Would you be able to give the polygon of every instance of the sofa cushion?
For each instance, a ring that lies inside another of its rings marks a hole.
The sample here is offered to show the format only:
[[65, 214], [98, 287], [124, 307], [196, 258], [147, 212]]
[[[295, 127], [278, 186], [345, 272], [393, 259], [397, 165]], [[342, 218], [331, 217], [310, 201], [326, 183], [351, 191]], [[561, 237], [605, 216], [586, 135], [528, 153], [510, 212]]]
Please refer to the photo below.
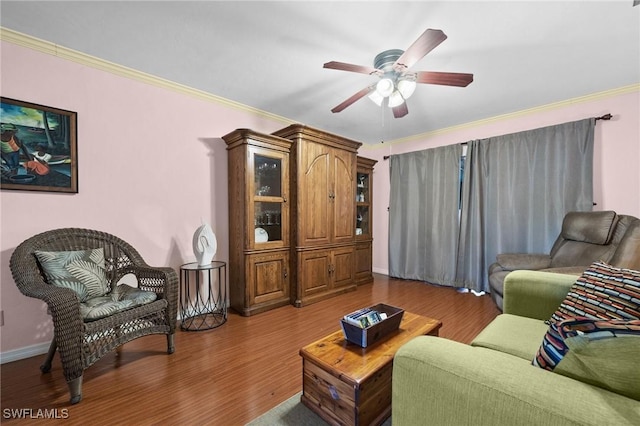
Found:
[[564, 240], [557, 248], [553, 255], [551, 263], [551, 268], [561, 268], [573, 266], [582, 266], [584, 271], [592, 262], [600, 260], [605, 261], [609, 261], [615, 251], [615, 245], [600, 245], [568, 240]]
[[146, 291], [123, 284], [118, 286], [111, 294], [103, 296], [92, 298], [80, 304], [80, 309], [81, 315], [85, 321], [92, 321], [112, 315], [118, 312], [155, 301], [158, 295], [154, 292]]
[[640, 418], [640, 403], [622, 395], [531, 366], [531, 359], [526, 360], [490, 349], [474, 347], [440, 337], [420, 336], [402, 346], [394, 355], [392, 381], [392, 415], [393, 425], [447, 425], [454, 426], [467, 425], [520, 426], [542, 425], [549, 426], [570, 426], [637, 425]]
[[543, 321], [526, 317], [508, 314], [501, 314], [496, 317], [488, 326], [483, 329], [473, 341], [471, 345], [475, 347], [482, 347], [495, 350], [513, 355], [527, 360], [531, 360], [540, 346], [540, 342], [547, 331], [549, 327]]
[[106, 279], [104, 252], [103, 247], [89, 250], [71, 251], [36, 251], [35, 254], [49, 283], [56, 286], [69, 288], [77, 294], [82, 303], [91, 298], [102, 296], [108, 292], [110, 288]]
[[510, 271], [522, 269], [537, 270], [548, 268], [551, 266], [551, 259], [550, 255], [544, 254], [509, 253], [504, 254], [499, 254], [495, 257], [497, 262], [504, 270], [508, 270]]
[[580, 242], [602, 245], [609, 243], [615, 227], [616, 212], [612, 211], [593, 211], [589, 212], [570, 212], [565, 215], [562, 226], [561, 234], [564, 239]]
[[627, 321], [613, 320], [597, 320], [585, 318], [571, 318], [560, 322], [551, 324], [532, 363], [534, 365], [635, 399], [640, 400], [640, 369], [637, 364], [640, 357], [640, 320]]
[[640, 270], [640, 219], [630, 218], [627, 216], [623, 216], [621, 220], [625, 222], [629, 221], [631, 222], [628, 226], [624, 235], [616, 249], [615, 253], [611, 258], [609, 263], [616, 266], [621, 267], [638, 270]]
[[635, 320], [640, 319], [640, 271], [620, 268], [616, 268], [603, 262], [594, 262], [578, 279], [571, 288], [561, 305], [551, 317], [550, 322], [555, 322], [574, 317], [585, 317], [593, 319], [604, 319]]

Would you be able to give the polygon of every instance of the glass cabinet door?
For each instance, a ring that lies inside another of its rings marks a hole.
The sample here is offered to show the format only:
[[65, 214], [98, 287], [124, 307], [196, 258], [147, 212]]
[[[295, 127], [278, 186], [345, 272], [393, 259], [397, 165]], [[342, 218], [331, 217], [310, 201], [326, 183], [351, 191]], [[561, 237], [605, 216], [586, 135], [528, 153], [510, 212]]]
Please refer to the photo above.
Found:
[[358, 156], [357, 161], [356, 190], [356, 206], [355, 229], [356, 241], [362, 242], [371, 240], [373, 235], [373, 174], [374, 166], [378, 161], [371, 159]]
[[370, 219], [370, 173], [358, 172], [357, 175], [356, 202], [356, 236], [369, 236], [371, 232]]
[[250, 197], [252, 201], [250, 211], [253, 228], [252, 242], [254, 247], [262, 245], [283, 246], [288, 238], [288, 209], [287, 198], [288, 154], [276, 151], [251, 147], [250, 152], [250, 165], [249, 169], [253, 171], [253, 180], [249, 186]]

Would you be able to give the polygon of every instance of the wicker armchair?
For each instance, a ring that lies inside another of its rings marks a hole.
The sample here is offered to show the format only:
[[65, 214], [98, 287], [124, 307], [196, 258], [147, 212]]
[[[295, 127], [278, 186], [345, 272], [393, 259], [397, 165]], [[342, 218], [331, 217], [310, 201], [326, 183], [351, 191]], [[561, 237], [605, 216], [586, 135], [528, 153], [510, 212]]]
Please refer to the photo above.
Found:
[[[177, 315], [178, 277], [174, 269], [168, 267], [158, 268], [150, 267], [133, 247], [116, 236], [94, 230], [70, 228], [48, 231], [34, 236], [21, 243], [11, 255], [10, 266], [13, 277], [19, 289], [24, 295], [40, 299], [46, 302], [53, 321], [54, 335], [46, 360], [40, 367], [43, 373], [50, 372], [53, 355], [59, 350], [65, 378], [69, 387], [71, 404], [79, 403], [82, 398], [82, 379], [84, 370], [104, 356], [125, 343], [140, 337], [152, 334], [167, 334], [168, 354], [174, 353], [174, 337]], [[116, 284], [124, 275], [132, 273], [136, 276], [140, 290], [152, 291], [157, 294], [156, 300], [146, 304], [117, 312], [110, 316], [92, 321], [84, 321], [80, 311], [80, 299], [75, 291], [47, 283], [43, 269], [35, 254], [36, 251], [48, 251], [63, 252], [92, 249], [103, 248], [106, 279], [112, 292]]]

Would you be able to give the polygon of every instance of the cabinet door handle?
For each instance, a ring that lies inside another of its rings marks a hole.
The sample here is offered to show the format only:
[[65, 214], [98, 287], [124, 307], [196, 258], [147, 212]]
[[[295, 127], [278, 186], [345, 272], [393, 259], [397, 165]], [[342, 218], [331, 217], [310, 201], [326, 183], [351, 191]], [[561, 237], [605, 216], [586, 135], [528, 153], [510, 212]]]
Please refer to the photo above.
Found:
[[288, 275], [287, 270], [285, 267], [284, 272], [284, 278], [287, 278]]
[[283, 202], [287, 203], [285, 202], [287, 202], [287, 198], [286, 194], [283, 194]]

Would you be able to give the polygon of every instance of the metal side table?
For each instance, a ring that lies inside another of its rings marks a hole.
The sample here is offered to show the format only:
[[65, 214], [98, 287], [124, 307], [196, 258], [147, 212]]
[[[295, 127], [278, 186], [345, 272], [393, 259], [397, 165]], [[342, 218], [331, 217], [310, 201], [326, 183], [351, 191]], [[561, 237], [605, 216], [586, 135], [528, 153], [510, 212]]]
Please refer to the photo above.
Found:
[[181, 329], [187, 331], [209, 330], [220, 326], [227, 321], [227, 291], [226, 262], [214, 261], [209, 265], [201, 266], [196, 262], [185, 264], [180, 267], [180, 297]]

